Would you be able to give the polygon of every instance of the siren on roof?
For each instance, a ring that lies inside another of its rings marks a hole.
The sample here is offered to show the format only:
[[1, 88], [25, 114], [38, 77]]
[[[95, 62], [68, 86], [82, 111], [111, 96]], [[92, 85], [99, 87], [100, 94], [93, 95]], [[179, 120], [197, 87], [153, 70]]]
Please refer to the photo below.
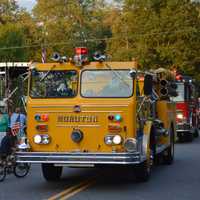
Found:
[[106, 56], [101, 54], [100, 52], [95, 52], [94, 56], [93, 57], [95, 61], [102, 62], [106, 60]]
[[56, 52], [54, 53], [53, 54], [53, 55], [51, 59], [56, 62], [58, 62], [62, 63], [67, 62], [67, 57], [65, 56], [60, 56], [60, 54]]
[[183, 81], [183, 79], [182, 75], [178, 74], [176, 76], [176, 80], [179, 81]]
[[87, 63], [88, 61], [88, 49], [85, 47], [79, 47], [75, 48], [75, 51], [74, 62], [76, 66], [80, 67]]

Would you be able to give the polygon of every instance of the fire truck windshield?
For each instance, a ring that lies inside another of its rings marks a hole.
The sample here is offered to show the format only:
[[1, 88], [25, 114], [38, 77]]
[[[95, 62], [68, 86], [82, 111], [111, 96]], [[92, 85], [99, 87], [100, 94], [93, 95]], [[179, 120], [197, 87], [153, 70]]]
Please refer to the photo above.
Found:
[[76, 71], [71, 70], [65, 71], [41, 71], [33, 70], [31, 75], [31, 79], [30, 96], [33, 98], [68, 98], [75, 97], [77, 93], [78, 80], [78, 76]]
[[127, 98], [132, 96], [133, 94], [133, 80], [129, 74], [130, 70], [116, 70], [112, 69], [114, 70], [86, 70], [82, 72], [81, 79], [81, 95], [84, 97], [91, 97], [96, 98], [94, 97], [105, 98], [111, 97], [114, 98], [121, 98], [119, 97]]
[[184, 101], [185, 99], [185, 88], [184, 83], [177, 83], [177, 88], [178, 96], [174, 97], [171, 97], [172, 100], [176, 102]]

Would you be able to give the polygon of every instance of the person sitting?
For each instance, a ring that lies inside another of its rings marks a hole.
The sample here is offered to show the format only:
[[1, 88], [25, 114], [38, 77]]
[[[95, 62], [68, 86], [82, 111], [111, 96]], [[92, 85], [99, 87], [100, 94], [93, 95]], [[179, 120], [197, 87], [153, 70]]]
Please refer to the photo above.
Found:
[[60, 96], [63, 97], [61, 96], [65, 97], [63, 96], [72, 97], [74, 95], [73, 92], [73, 91], [69, 86], [68, 88], [68, 84], [64, 82], [61, 82], [58, 87], [57, 90], [57, 94], [60, 98]]

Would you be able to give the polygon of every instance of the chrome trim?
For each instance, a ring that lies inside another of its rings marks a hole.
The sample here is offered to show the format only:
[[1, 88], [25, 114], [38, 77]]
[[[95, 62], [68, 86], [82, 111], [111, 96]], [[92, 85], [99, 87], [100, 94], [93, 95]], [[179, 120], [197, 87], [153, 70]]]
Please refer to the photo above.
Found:
[[82, 105], [81, 107], [89, 108], [90, 107], [96, 107], [94, 108], [99, 107], [103, 108], [102, 107], [108, 108], [113, 107], [128, 107], [127, 103], [126, 105], [121, 104], [123, 105], [97, 105], [99, 104], [94, 105], [90, 104], [92, 105]]
[[177, 123], [176, 126], [176, 132], [190, 132], [192, 128], [189, 123]]
[[[79, 105], [80, 107], [85, 108], [96, 107], [94, 108], [98, 107], [103, 108], [120, 107], [128, 107], [128, 105]], [[73, 106], [59, 105], [52, 105], [54, 106], [49, 105], [47, 106], [33, 106], [30, 108], [72, 108], [72, 110], [74, 106], [72, 105]]]
[[[60, 110], [56, 111], [43, 111], [45, 110], [41, 111], [42, 110], [36, 112], [38, 113], [42, 113], [40, 114], [45, 113], [45, 114], [52, 113], [66, 113], [64, 114], [72, 113], [76, 113], [73, 111], [65, 111], [67, 110], [63, 111], [58, 111]], [[81, 113], [121, 113], [124, 111], [80, 111], [82, 112], [78, 112]]]
[[96, 111], [80, 111], [83, 113], [122, 113], [124, 111], [98, 111], [94, 110]]
[[147, 154], [148, 149], [149, 135], [144, 134], [142, 140], [142, 154], [145, 155]]
[[17, 152], [16, 155], [17, 162], [34, 163], [44, 163], [65, 164], [86, 164], [84, 165], [91, 164], [117, 164], [123, 165], [132, 164], [138, 164], [146, 160], [146, 156], [141, 156], [139, 152], [129, 153], [69, 153], [41, 152]]
[[31, 106], [31, 108], [73, 108], [73, 106], [58, 106], [60, 105], [56, 106], [57, 105], [53, 106], [47, 105], [49, 106]]
[[190, 127], [190, 123], [176, 123], [176, 125], [189, 125]]
[[84, 127], [97, 128], [102, 127], [99, 125], [56, 125], [56, 127], [67, 127], [71, 128], [78, 127]]
[[69, 167], [78, 167], [91, 168], [96, 166], [93, 164], [54, 164], [54, 166], [58, 166]]

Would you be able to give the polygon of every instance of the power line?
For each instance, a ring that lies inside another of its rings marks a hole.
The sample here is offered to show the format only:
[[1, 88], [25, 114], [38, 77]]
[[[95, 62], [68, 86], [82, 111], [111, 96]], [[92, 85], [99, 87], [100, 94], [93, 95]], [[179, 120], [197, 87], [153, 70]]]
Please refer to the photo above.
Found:
[[[73, 41], [69, 41], [67, 42], [59, 42], [51, 43], [44, 45], [45, 44], [41, 44], [43, 45], [39, 44], [26, 45], [20, 46], [2, 47], [1, 46], [0, 50], [4, 50], [21, 49], [31, 48], [40, 47], [45, 47], [62, 46], [73, 43]], [[76, 44], [78, 43], [83, 44], [81, 43], [94, 42], [102, 41], [117, 40], [122, 39], [122, 37], [111, 37], [107, 38], [91, 39], [80, 40], [78, 42], [76, 39]], [[132, 34], [135, 36], [147, 36], [158, 35], [162, 35], [172, 33], [172, 31], [165, 31], [161, 32], [148, 33], [136, 34]], [[187, 33], [194, 32], [194, 30], [176, 30], [178, 31], [173, 31], [173, 33]], [[131, 37], [126, 37], [126, 39], [134, 39]]]

